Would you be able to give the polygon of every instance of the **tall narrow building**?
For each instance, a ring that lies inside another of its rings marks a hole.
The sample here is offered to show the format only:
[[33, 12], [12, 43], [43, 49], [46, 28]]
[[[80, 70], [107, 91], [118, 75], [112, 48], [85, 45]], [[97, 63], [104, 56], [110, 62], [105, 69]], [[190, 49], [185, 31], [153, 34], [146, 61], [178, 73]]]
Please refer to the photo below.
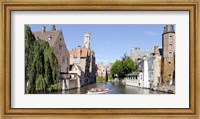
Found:
[[90, 33], [88, 32], [87, 31], [84, 35], [84, 47], [88, 49], [90, 49]]
[[95, 53], [92, 49], [91, 47], [90, 49], [90, 40], [91, 34], [88, 32], [87, 31], [84, 35], [84, 40], [83, 47], [79, 46], [76, 48], [71, 50], [70, 53], [70, 65], [78, 65], [84, 74], [84, 78], [81, 79], [82, 84], [80, 85], [85, 85], [87, 84], [96, 82], [96, 65], [95, 61], [96, 63]]
[[169, 85], [174, 84], [175, 79], [174, 75], [175, 71], [175, 35], [174, 26], [172, 25], [167, 25], [164, 27], [164, 31], [162, 35], [162, 44], [163, 52], [162, 65], [163, 65], [162, 67], [163, 83], [169, 84], [171, 84]]

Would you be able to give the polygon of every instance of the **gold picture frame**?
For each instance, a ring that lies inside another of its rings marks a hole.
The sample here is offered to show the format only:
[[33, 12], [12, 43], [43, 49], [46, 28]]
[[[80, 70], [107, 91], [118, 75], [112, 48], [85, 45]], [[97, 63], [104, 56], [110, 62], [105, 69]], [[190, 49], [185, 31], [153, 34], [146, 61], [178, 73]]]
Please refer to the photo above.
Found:
[[[0, 36], [2, 36], [0, 42], [1, 53], [0, 57], [1, 65], [1, 80], [0, 84], [1, 90], [1, 99], [0, 103], [1, 111], [1, 117], [10, 118], [14, 118], [18, 117], [25, 118], [25, 116], [32, 117], [39, 118], [44, 115], [48, 117], [55, 118], [61, 117], [65, 116], [69, 118], [116, 118], [146, 118], [144, 117], [153, 118], [160, 118], [164, 116], [171, 118], [171, 117], [178, 118], [198, 118], [200, 113], [199, 108], [199, 73], [199, 62], [198, 64], [199, 57], [200, 43], [198, 42], [199, 24], [199, 8], [200, 2], [197, 0], [186, 0], [182, 1], [176, 0], [172, 2], [169, 0], [165, 1], [159, 0], [151, 0], [147, 2], [144, 0], [125, 0], [108, 0], [110, 1], [102, 0], [96, 0], [92, 1], [88, 0], [78, 1], [62, 0], [55, 2], [52, 0], [43, 0], [39, 2], [32, 0], [25, 1], [25, 0], [4, 0], [0, 3], [2, 12], [1, 13], [2, 22], [1, 23]], [[11, 12], [16, 10], [23, 11], [33, 11], [37, 10], [54, 11], [65, 10], [86, 11], [90, 10], [95, 11], [106, 11], [110, 10], [119, 11], [180, 11], [189, 11], [189, 18], [190, 44], [190, 49], [189, 54], [190, 60], [189, 65], [190, 63], [190, 78], [189, 85], [190, 94], [189, 99], [190, 109], [164, 109], [166, 108], [158, 109], [112, 109], [59, 109], [12, 109], [11, 106], [11, 52]]]

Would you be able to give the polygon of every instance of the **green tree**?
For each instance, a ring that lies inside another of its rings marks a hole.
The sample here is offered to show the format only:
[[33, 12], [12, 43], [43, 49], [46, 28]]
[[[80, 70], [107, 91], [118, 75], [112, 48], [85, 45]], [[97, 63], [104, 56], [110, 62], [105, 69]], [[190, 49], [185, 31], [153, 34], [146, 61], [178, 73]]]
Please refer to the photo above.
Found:
[[126, 74], [131, 73], [131, 72], [136, 70], [133, 60], [129, 57], [128, 57], [124, 60], [123, 65], [125, 75]]
[[36, 91], [38, 92], [43, 91], [41, 92], [45, 92], [47, 88], [47, 84], [45, 79], [44, 79], [42, 75], [39, 75], [37, 79], [36, 80]]
[[107, 68], [106, 70], [106, 75], [105, 79], [106, 77], [106, 82], [108, 82], [108, 77]]
[[27, 81], [29, 74], [29, 70], [30, 70], [33, 57], [33, 53], [34, 43], [36, 39], [35, 38], [31, 31], [31, 28], [27, 25], [25, 25], [25, 78]]
[[35, 40], [34, 35], [33, 35], [29, 26], [26, 26], [25, 29], [25, 61], [26, 59], [25, 64], [26, 62], [25, 69], [26, 73], [25, 78], [28, 85], [26, 85], [26, 92], [29, 93], [34, 93], [34, 92], [39, 90], [42, 91], [46, 91], [46, 89], [51, 88], [52, 85], [58, 84], [60, 76], [60, 68], [58, 64], [58, 61], [56, 57], [53, 52], [53, 50], [51, 46], [49, 46], [49, 43], [43, 40]]
[[116, 60], [116, 61], [113, 65], [111, 69], [111, 73], [113, 77], [113, 78], [118, 77], [118, 78], [121, 82], [122, 80], [125, 76], [123, 67], [123, 63], [119, 60]]
[[116, 60], [116, 61], [111, 68], [111, 74], [113, 78], [117, 77], [119, 80], [120, 81], [121, 81], [125, 78], [127, 74], [132, 72], [136, 70], [136, 68], [132, 59], [125, 54], [121, 59], [121, 62], [120, 60]]

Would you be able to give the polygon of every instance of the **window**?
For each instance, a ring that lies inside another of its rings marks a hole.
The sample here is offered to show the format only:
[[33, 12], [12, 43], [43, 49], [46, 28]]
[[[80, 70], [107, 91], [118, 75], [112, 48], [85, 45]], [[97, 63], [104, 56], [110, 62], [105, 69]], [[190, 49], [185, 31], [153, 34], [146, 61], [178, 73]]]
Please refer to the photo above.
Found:
[[59, 45], [59, 49], [61, 50], [62, 49], [62, 45]]
[[51, 40], [52, 38], [51, 34], [49, 37], [48, 35], [48, 40]]
[[170, 60], [168, 63], [171, 64]]
[[171, 74], [169, 74], [169, 77], [171, 77]]
[[67, 62], [68, 64], [68, 56], [66, 60]]
[[65, 57], [62, 58], [62, 63], [65, 63]]
[[170, 36], [169, 39], [169, 44], [172, 44], [173, 40], [172, 36]]

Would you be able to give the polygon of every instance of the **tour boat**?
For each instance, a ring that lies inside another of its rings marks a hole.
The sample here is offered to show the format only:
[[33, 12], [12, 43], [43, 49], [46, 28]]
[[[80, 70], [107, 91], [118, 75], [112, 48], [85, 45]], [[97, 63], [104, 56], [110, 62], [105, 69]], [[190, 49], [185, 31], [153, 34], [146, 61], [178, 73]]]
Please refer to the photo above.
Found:
[[103, 88], [93, 88], [89, 90], [88, 89], [87, 94], [104, 94], [109, 92], [112, 91], [106, 88], [105, 89]]

